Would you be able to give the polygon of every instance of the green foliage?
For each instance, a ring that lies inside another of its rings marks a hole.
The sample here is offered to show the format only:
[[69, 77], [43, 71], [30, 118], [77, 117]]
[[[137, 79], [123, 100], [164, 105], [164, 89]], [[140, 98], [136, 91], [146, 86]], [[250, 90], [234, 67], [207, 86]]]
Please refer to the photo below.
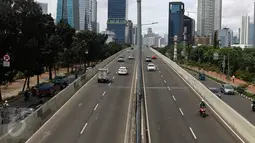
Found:
[[42, 69], [46, 66], [49, 70], [51, 80], [51, 71], [61, 65], [71, 67], [74, 65], [81, 64], [88, 65], [104, 59], [114, 54], [128, 45], [119, 45], [115, 43], [105, 44], [108, 36], [89, 31], [82, 31], [78, 32], [67, 23], [62, 20], [55, 26], [54, 21], [50, 14], [43, 14], [40, 6], [33, 0], [6, 0], [0, 2], [0, 60], [7, 52], [11, 58], [11, 67], [7, 68], [3, 68], [0, 64], [0, 84], [3, 81], [12, 81], [14, 78], [28, 77], [41, 74], [45, 71]]

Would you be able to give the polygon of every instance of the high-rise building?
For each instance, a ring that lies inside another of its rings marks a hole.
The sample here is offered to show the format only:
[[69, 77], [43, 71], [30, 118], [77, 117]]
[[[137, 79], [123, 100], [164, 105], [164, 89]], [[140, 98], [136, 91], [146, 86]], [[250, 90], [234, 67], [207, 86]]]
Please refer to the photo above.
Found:
[[97, 21], [97, 30], [96, 28], [98, 34], [100, 31], [100, 25]]
[[254, 37], [254, 23], [249, 23], [249, 28], [248, 39], [248, 43], [249, 45], [253, 45]]
[[220, 30], [221, 29], [222, 19], [222, 0], [215, 0], [214, 15], [214, 30]]
[[79, 0], [79, 30], [85, 30], [85, 20], [86, 22], [85, 16], [86, 2], [85, 0]]
[[89, 30], [92, 31], [92, 0], [85, 0], [85, 30]]
[[133, 41], [133, 44], [136, 45], [137, 45], [137, 26], [135, 26], [137, 25], [133, 26], [133, 39], [132, 37]]
[[116, 35], [116, 41], [119, 43], [124, 43], [126, 38], [127, 31], [126, 24], [128, 15], [127, 14], [127, 0], [108, 0], [108, 16], [107, 25], [107, 29], [111, 31], [114, 31]]
[[164, 34], [164, 40], [165, 40], [164, 44], [166, 45], [168, 42], [168, 34]]
[[222, 48], [227, 47], [231, 47], [231, 46], [233, 43], [233, 31], [231, 29], [227, 28], [222, 28], [224, 29], [218, 30], [218, 39], [220, 42], [220, 47]]
[[44, 14], [48, 14], [48, 3], [46, 3], [36, 2], [41, 6], [42, 10], [43, 15]]
[[97, 30], [97, 0], [92, 0], [92, 31], [96, 32]]
[[194, 45], [195, 41], [195, 20], [187, 16], [184, 16], [184, 32], [186, 36], [186, 39], [183, 40], [186, 40], [187, 44]]
[[214, 29], [214, 13], [215, 1], [213, 0], [198, 0], [197, 13], [197, 31], [199, 36], [206, 36], [213, 37]]
[[58, 0], [57, 3], [56, 21], [57, 23], [61, 20], [62, 20], [67, 23], [71, 26], [77, 30], [80, 30], [80, 26], [79, 5], [79, 1], [77, 0]]
[[249, 29], [250, 17], [246, 15], [247, 16], [242, 16], [242, 26], [241, 24], [242, 28], [241, 26], [240, 39], [240, 44], [248, 45], [248, 41], [249, 37], [248, 39], [249, 33]]
[[132, 40], [133, 34], [133, 22], [130, 20], [129, 19], [127, 24], [128, 28], [128, 33], [127, 31], [128, 34], [126, 43], [131, 44], [133, 43], [133, 38]]
[[168, 45], [170, 45], [174, 43], [173, 39], [175, 35], [178, 36], [178, 41], [182, 41], [183, 37], [184, 19], [184, 3], [182, 2], [169, 2], [169, 15], [168, 36]]

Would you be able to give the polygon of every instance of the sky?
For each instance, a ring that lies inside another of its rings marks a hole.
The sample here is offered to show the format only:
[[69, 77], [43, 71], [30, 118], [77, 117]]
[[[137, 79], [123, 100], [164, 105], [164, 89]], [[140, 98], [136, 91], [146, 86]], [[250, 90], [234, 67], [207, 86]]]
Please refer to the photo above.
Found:
[[[144, 24], [154, 22], [158, 22], [158, 24], [153, 25], [143, 26], [143, 32], [144, 34], [149, 27], [153, 28], [153, 32], [162, 35], [167, 34], [168, 28], [168, 3], [173, 0], [142, 0], [142, 23]], [[223, 0], [222, 15], [222, 27], [226, 27], [231, 28], [235, 33], [241, 26], [241, 16], [246, 14], [250, 15], [251, 21], [253, 21], [253, 14], [254, 0]], [[100, 24], [100, 31], [104, 31], [106, 28], [108, 0], [98, 0], [98, 21]], [[179, 0], [185, 4], [185, 11], [192, 11], [188, 15], [196, 21], [197, 17], [196, 18], [197, 4], [197, 0]], [[137, 9], [136, 0], [128, 0], [128, 19], [133, 21], [135, 25], [137, 21], [136, 13]], [[48, 12], [52, 14], [53, 18], [57, 17], [56, 16], [56, 12], [57, 0], [37, 0], [35, 1], [48, 3]], [[186, 16], [189, 13], [185, 12]]]

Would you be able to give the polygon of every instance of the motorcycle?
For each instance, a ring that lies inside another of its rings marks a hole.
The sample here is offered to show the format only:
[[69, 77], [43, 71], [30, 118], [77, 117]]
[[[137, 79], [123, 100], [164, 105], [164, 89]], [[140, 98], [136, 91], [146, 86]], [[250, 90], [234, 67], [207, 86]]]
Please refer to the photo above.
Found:
[[251, 106], [253, 112], [255, 112], [255, 105], [253, 103]]
[[199, 112], [201, 117], [205, 118], [206, 117], [206, 113], [204, 112], [206, 112], [206, 108], [204, 107], [205, 108], [200, 108]]

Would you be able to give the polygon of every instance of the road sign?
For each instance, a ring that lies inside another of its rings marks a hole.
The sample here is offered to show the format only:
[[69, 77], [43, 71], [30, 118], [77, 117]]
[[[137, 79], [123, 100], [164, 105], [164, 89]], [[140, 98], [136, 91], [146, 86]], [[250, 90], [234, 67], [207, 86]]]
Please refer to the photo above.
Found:
[[10, 67], [10, 62], [4, 61], [3, 62], [3, 66], [6, 67]]
[[10, 62], [10, 57], [7, 53], [5, 56], [4, 54], [3, 60], [7, 62]]
[[216, 60], [220, 59], [219, 58], [219, 55], [216, 51], [213, 55], [213, 59]]

